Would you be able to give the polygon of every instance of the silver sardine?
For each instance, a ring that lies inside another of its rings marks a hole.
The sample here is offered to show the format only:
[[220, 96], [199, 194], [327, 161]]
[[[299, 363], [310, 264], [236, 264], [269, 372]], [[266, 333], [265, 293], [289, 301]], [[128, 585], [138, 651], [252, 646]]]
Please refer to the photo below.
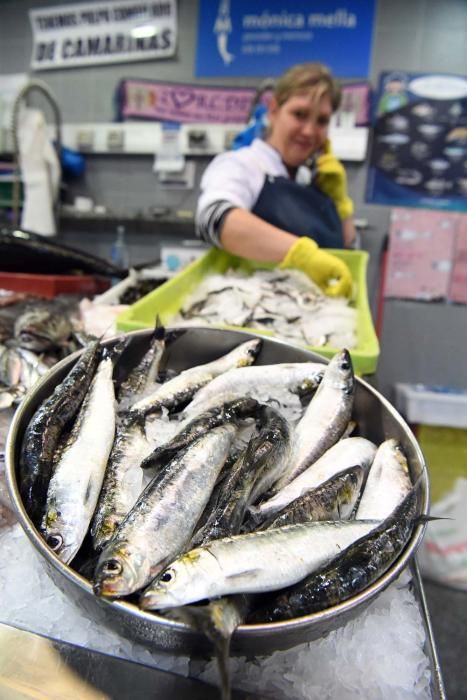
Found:
[[183, 454], [174, 458], [167, 466], [162, 474], [155, 477], [148, 485], [99, 558], [94, 579], [94, 590], [97, 595], [115, 597], [127, 595], [147, 585], [188, 543], [198, 520], [208, 500], [219, 473], [228, 455], [236, 430], [232, 424], [227, 424], [214, 429], [191, 445]]
[[268, 602], [250, 615], [247, 621], [254, 624], [295, 618], [322, 610], [338, 604], [358, 594], [384, 574], [400, 554], [409, 539], [416, 520], [416, 490], [412, 489], [390, 516], [382, 521], [376, 528], [353, 543], [329, 562], [299, 583], [271, 598]]
[[155, 392], [133, 404], [129, 409], [132, 414], [143, 417], [148, 414], [159, 411], [164, 407], [170, 409], [189, 401], [195, 393], [213, 379], [224, 372], [235, 367], [241, 367], [252, 364], [258, 355], [261, 345], [261, 339], [253, 339], [241, 344], [225, 355], [211, 362], [193, 367], [183, 371], [177, 376], [158, 387]]
[[213, 541], [202, 547], [189, 551], [171, 564], [142, 594], [139, 605], [144, 609], [161, 609], [185, 604], [199, 600], [238, 593], [257, 593], [277, 590], [296, 583], [327, 562], [357, 539], [367, 534], [378, 525], [378, 521], [337, 521], [333, 522], [312, 522], [282, 527]]
[[114, 439], [115, 429], [115, 398], [112, 378], [113, 364], [109, 357], [101, 361], [72, 431], [69, 439], [62, 453], [49, 484], [45, 513], [40, 530], [48, 545], [64, 563], [69, 563], [78, 551], [88, 530], [97, 502], [102, 485], [105, 470]]
[[338, 442], [329, 449], [313, 464], [292, 481], [281, 489], [272, 497], [251, 508], [254, 515], [264, 519], [276, 514], [288, 505], [335, 475], [355, 465], [361, 466], [367, 474], [377, 450], [376, 444], [362, 437], [344, 438]]
[[335, 355], [326, 368], [321, 384], [295, 429], [293, 439], [294, 448], [290, 461], [290, 467], [274, 487], [280, 489], [295, 478], [318, 459], [333, 445], [341, 438], [348, 425], [352, 413], [355, 382], [350, 354], [344, 349]]
[[100, 359], [100, 341], [96, 340], [89, 344], [65, 378], [54, 390], [51, 396], [42, 403], [33, 416], [26, 430], [20, 457], [20, 492], [28, 514], [36, 525], [40, 525], [42, 518], [50, 479], [52, 471], [53, 457], [64, 428], [77, 414], [95, 374]]
[[387, 518], [406, 496], [412, 487], [407, 458], [399, 441], [395, 439], [388, 439], [379, 446], [369, 472], [358, 508], [356, 518], [373, 518], [378, 517], [382, 519]]

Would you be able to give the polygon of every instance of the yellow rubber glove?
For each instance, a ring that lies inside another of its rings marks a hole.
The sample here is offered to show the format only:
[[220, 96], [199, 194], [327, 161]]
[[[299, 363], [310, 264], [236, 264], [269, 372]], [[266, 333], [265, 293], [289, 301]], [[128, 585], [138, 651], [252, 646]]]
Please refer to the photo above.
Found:
[[326, 194], [334, 201], [339, 217], [343, 220], [349, 217], [353, 214], [353, 203], [347, 193], [347, 179], [344, 167], [336, 158], [332, 152], [329, 140], [327, 139], [324, 146], [324, 153], [318, 157], [316, 163], [318, 171], [315, 180], [316, 184], [320, 190]]
[[326, 295], [334, 297], [341, 296], [349, 296], [352, 290], [352, 278], [350, 270], [342, 260], [331, 254], [319, 248], [315, 241], [306, 237], [300, 237], [291, 247], [285, 257], [279, 265], [280, 268], [296, 268], [308, 275], [312, 281], [318, 285]]

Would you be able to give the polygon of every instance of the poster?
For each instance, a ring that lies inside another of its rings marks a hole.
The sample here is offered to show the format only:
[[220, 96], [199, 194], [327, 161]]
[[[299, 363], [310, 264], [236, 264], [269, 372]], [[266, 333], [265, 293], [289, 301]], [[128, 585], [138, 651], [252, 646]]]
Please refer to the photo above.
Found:
[[456, 237], [453, 266], [448, 293], [448, 300], [457, 303], [467, 303], [467, 215], [459, 215], [459, 219]]
[[456, 238], [461, 215], [448, 212], [405, 208], [392, 209], [389, 233], [389, 245], [384, 296], [390, 298], [399, 298], [428, 301], [446, 299], [448, 295], [455, 252]]
[[236, 77], [247, 76], [276, 77], [294, 63], [310, 61], [319, 61], [326, 64], [338, 78], [368, 78], [375, 6], [374, 0], [313, 0], [296, 0], [292, 3], [282, 0], [199, 0], [198, 36], [196, 62], [196, 77], [232, 76]]
[[375, 101], [374, 126], [366, 191], [366, 202], [396, 206], [408, 206], [459, 211], [467, 211], [467, 78], [443, 74], [412, 74], [399, 72], [381, 74]]
[[31, 68], [37, 70], [104, 64], [163, 58], [175, 55], [177, 40], [177, 0], [166, 0], [142, 2], [138, 0], [114, 0], [72, 4], [67, 4], [30, 10], [29, 14], [33, 37]]
[[[224, 123], [246, 124], [250, 116], [254, 101], [258, 100], [267, 105], [273, 92], [269, 89], [259, 94], [252, 88], [243, 88], [207, 86], [142, 79], [125, 79], [120, 81], [116, 91], [117, 119], [121, 121], [128, 119], [139, 119], [163, 121], [172, 121], [180, 123]], [[356, 83], [343, 86], [341, 106], [336, 115], [336, 125], [341, 126], [358, 126], [367, 124], [369, 120], [370, 89], [368, 83]]]
[[256, 91], [250, 88], [237, 88], [204, 86], [148, 80], [124, 79], [118, 85], [116, 96], [119, 120], [138, 118], [142, 119], [186, 123], [246, 123]]

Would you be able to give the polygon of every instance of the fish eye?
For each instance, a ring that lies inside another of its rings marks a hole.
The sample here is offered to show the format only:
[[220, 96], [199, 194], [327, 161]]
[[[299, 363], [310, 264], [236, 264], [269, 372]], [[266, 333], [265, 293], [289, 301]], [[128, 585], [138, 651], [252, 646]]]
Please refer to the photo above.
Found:
[[122, 571], [122, 566], [120, 562], [116, 559], [109, 559], [104, 565], [102, 570], [105, 574], [114, 575], [119, 575]]
[[160, 581], [165, 583], [169, 583], [174, 577], [174, 573], [173, 569], [167, 569], [160, 577]]
[[55, 535], [49, 535], [46, 540], [46, 541], [48, 545], [52, 550], [53, 551], [57, 551], [61, 548], [63, 544], [63, 540], [62, 536], [58, 534], [53, 534]]

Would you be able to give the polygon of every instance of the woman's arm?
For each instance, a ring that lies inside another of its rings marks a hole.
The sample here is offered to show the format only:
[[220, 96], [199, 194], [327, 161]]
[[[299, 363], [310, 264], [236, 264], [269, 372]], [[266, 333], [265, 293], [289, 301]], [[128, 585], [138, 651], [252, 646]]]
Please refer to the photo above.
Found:
[[356, 229], [352, 217], [348, 217], [342, 220], [342, 229], [343, 233], [344, 247], [347, 248], [351, 247], [355, 240], [356, 236]]
[[221, 246], [229, 253], [254, 260], [266, 262], [281, 262], [293, 244], [297, 242], [298, 237], [266, 222], [246, 209], [234, 208], [227, 212], [223, 221], [220, 237]]

